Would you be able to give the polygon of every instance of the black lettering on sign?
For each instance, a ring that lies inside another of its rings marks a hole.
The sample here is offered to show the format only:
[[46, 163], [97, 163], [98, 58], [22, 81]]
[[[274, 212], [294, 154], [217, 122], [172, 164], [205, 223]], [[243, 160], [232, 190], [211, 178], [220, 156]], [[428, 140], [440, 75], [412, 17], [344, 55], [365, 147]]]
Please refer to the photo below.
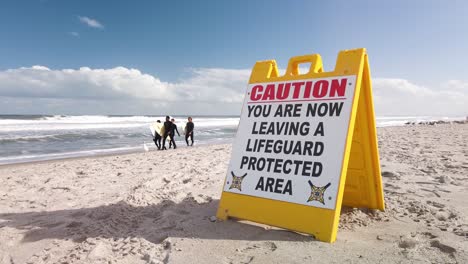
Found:
[[252, 128], [252, 134], [258, 134], [258, 131], [256, 130], [257, 122], [254, 122]]
[[302, 106], [302, 104], [287, 104], [283, 105], [278, 105], [278, 106], [275, 112], [274, 117], [300, 117]]
[[317, 156], [318, 156], [322, 155], [324, 150], [324, 146], [323, 142], [316, 141], [318, 142], [315, 142], [314, 154], [312, 155]]
[[247, 142], [246, 149], [244, 149], [248, 152], [251, 152], [255, 150], [250, 146], [250, 143], [251, 139], [248, 139]]
[[283, 194], [289, 193], [287, 194], [292, 195], [292, 184], [291, 180], [288, 180], [286, 183], [285, 188], [283, 190]]
[[292, 165], [292, 161], [290, 160], [285, 160], [284, 163], [283, 170], [285, 174], [289, 174], [291, 173], [291, 169], [288, 167]]
[[258, 182], [255, 188], [255, 190], [259, 190], [259, 189], [263, 191], [264, 189], [264, 178], [262, 177], [260, 177]]
[[330, 106], [330, 116], [340, 116], [342, 108], [344, 104], [343, 102], [339, 103], [334, 103], [331, 105]]
[[254, 122], [252, 126], [252, 134], [267, 135], [296, 135], [307, 136], [309, 135], [310, 123], [308, 122], [268, 122]]
[[275, 112], [274, 117], [283, 117], [283, 105], [280, 104], [280, 106], [279, 104]]
[[323, 122], [319, 122], [319, 124], [318, 124], [313, 136], [318, 136], [316, 135], [323, 136], [324, 136], [324, 131]]
[[287, 180], [285, 184], [283, 184], [285, 180], [283, 179], [277, 179], [268, 177], [267, 176], [266, 181], [262, 175], [257, 183], [255, 190], [258, 190], [268, 192], [272, 192], [280, 194], [287, 194], [292, 195], [292, 184], [291, 180]]
[[270, 153], [281, 154], [286, 154], [310, 156], [318, 156], [322, 155], [324, 148], [323, 142], [319, 141], [314, 142], [312, 141], [305, 141], [285, 140], [277, 139], [279, 140], [269, 139], [252, 139], [248, 138], [247, 140], [246, 149], [245, 147], [246, 152]]
[[313, 156], [312, 155], [313, 142], [309, 141], [306, 141], [304, 142], [304, 146], [303, 155]]
[[256, 106], [251, 105], [249, 106], [248, 107], [248, 117], [250, 117], [252, 112], [255, 107]]
[[266, 184], [265, 187], [265, 191], [273, 192], [273, 186], [275, 182], [273, 178], [267, 178]]
[[255, 170], [255, 166], [257, 159], [256, 157], [250, 157], [249, 163], [248, 166], [248, 168], [246, 169], [251, 170]]
[[283, 159], [276, 159], [275, 166], [274, 164], [273, 172], [278, 173], [282, 173], [282, 170], [281, 170], [283, 163]]
[[302, 143], [303, 142], [300, 141], [296, 142], [296, 143], [292, 152], [290, 153], [293, 155], [301, 155], [302, 153]]
[[294, 160], [293, 162], [295, 166], [294, 174], [295, 174], [297, 175], [299, 171], [300, 165], [304, 162], [300, 160]]
[[314, 162], [308, 161], [304, 161], [302, 168], [302, 176], [309, 176], [311, 175], [311, 171], [313, 163]]
[[281, 194], [282, 193], [282, 189], [283, 185], [282, 185], [284, 181], [284, 179], [277, 179], [276, 182], [274, 192], [277, 193]]
[[344, 104], [343, 102], [337, 103], [339, 102], [333, 102], [335, 103], [329, 102], [331, 103], [309, 103], [307, 107], [306, 116], [308, 117], [312, 116], [313, 117], [317, 116], [322, 117], [327, 115], [330, 116], [340, 116], [342, 108]]
[[259, 159], [258, 158], [257, 166], [257, 170], [259, 171], [263, 171], [266, 165], [266, 160], [263, 158]]
[[285, 108], [284, 111], [284, 116], [289, 117], [292, 115], [292, 104], [287, 104], [283, 107]]
[[270, 114], [272, 105], [258, 105], [252, 106], [254, 105], [249, 105], [248, 108], [248, 117], [251, 117], [252, 113], [254, 117], [261, 117], [259, 116], [268, 117]]
[[247, 156], [243, 156], [241, 160], [241, 161], [240, 169], [242, 169], [244, 165], [246, 165], [249, 159]]
[[319, 177], [321, 175], [323, 166], [322, 165], [320, 162], [314, 162], [313, 167], [313, 168], [311, 176], [314, 177]]

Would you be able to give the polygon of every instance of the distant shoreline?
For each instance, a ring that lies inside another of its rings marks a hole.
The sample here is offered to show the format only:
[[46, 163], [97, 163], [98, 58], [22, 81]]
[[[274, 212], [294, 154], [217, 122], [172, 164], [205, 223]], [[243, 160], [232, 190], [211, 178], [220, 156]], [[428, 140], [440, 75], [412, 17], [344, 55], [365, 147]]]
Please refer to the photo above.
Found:
[[[53, 162], [57, 162], [69, 160], [78, 160], [90, 158], [95, 158], [115, 156], [128, 155], [140, 153], [144, 153], [143, 147], [142, 147], [137, 150], [118, 151], [107, 153], [99, 153], [91, 155], [80, 155], [69, 157], [62, 157], [43, 159], [22, 161], [2, 164], [0, 164], [0, 167], [7, 167], [30, 164], [44, 163]], [[418, 126], [423, 127], [437, 125], [461, 125], [468, 124], [468, 120], [463, 120], [459, 121], [435, 121], [413, 122], [409, 122], [403, 126], [394, 126], [395, 128], [398, 127]], [[192, 148], [200, 148], [218, 145], [230, 145], [233, 143], [228, 141], [221, 142], [200, 143]], [[162, 151], [154, 149], [152, 141], [145, 144], [152, 146], [148, 153], [161, 153]], [[183, 149], [188, 148], [184, 145], [180, 145], [177, 149]], [[379, 127], [376, 129], [382, 129], [389, 128], [391, 127]], [[172, 150], [169, 149], [163, 152], [170, 153]]]
[[[71, 160], [78, 160], [90, 158], [95, 158], [115, 156], [128, 155], [140, 153], [145, 153], [142, 146], [141, 148], [143, 150], [132, 150], [111, 152], [103, 153], [99, 153], [91, 155], [84, 155], [80, 156], [80, 155], [68, 157], [61, 157], [45, 159], [29, 160], [14, 162], [10, 163], [0, 164], [0, 167], [5, 167], [21, 165], [33, 164], [53, 162], [57, 162]], [[225, 142], [219, 142], [214, 143], [206, 143], [198, 144], [189, 148], [197, 148], [210, 146], [221, 145], [230, 145], [233, 143]], [[158, 152], [159, 153], [164, 151], [158, 150], [152, 148], [146, 153], [154, 153]], [[189, 147], [184, 145], [176, 147], [179, 149], [184, 149]], [[172, 149], [168, 149], [163, 152], [168, 152], [172, 151]], [[151, 141], [146, 144], [150, 144], [155, 145]]]

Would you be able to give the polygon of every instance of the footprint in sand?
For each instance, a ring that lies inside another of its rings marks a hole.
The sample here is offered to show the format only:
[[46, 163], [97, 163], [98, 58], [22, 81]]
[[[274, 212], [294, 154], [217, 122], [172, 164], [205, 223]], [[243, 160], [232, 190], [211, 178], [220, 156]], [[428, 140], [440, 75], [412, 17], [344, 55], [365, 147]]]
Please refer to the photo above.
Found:
[[400, 175], [399, 175], [396, 173], [388, 171], [385, 171], [381, 173], [382, 177], [387, 178], [398, 180], [401, 178]]
[[247, 244], [247, 246], [240, 248], [236, 249], [234, 253], [230, 256], [225, 258], [225, 263], [236, 264], [241, 264], [250, 263], [254, 260], [255, 256], [266, 254], [273, 252], [279, 247], [273, 242], [266, 242], [258, 243], [256, 242], [252, 243], [252, 242]]
[[398, 242], [398, 247], [402, 249], [402, 254], [406, 255], [409, 259], [422, 259], [429, 254], [437, 258], [436, 263], [451, 263], [457, 260], [455, 254], [457, 252], [456, 248], [449, 245], [440, 241], [437, 236], [429, 232], [423, 233], [415, 233], [408, 236], [402, 236]]
[[184, 185], [185, 184], [186, 184], [192, 181], [192, 178], [187, 178], [182, 181]]

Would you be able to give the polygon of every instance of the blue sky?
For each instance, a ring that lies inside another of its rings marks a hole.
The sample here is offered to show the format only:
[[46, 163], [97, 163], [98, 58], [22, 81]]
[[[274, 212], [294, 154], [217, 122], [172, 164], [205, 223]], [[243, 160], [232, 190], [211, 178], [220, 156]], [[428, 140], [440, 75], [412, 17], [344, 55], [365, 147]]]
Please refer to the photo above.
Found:
[[[112, 69], [118, 67], [137, 70], [169, 85], [185, 83], [197, 77], [197, 70], [204, 69], [239, 70], [239, 76], [245, 76], [245, 70], [249, 70], [257, 60], [276, 59], [280, 67], [284, 68], [291, 56], [315, 53], [321, 54], [327, 71], [333, 69], [338, 50], [362, 47], [367, 48], [370, 58], [372, 76], [376, 78], [406, 81], [419, 87], [436, 90], [453, 85], [454, 80], [460, 83], [455, 89], [466, 95], [468, 48], [468, 37], [466, 33], [468, 1], [336, 1], [60, 1], [56, 0], [32, 1], [14, 1], [3, 1], [0, 5], [0, 74], [12, 69], [40, 65], [51, 70], [76, 69], [87, 66], [91, 69]], [[13, 106], [12, 97], [21, 98], [0, 87], [0, 95]], [[229, 113], [235, 113], [240, 103], [236, 101]], [[241, 82], [240, 92], [246, 88]], [[458, 110], [452, 114], [464, 114]], [[140, 111], [148, 111], [155, 106]]]

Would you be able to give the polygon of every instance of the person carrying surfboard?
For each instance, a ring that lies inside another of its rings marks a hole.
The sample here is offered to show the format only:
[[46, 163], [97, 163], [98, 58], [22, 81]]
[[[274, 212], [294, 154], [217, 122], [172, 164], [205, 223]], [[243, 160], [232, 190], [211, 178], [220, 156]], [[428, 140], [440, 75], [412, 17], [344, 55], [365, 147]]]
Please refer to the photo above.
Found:
[[187, 144], [188, 147], [189, 145], [188, 137], [189, 138], [190, 136], [191, 140], [191, 145], [189, 146], [193, 146], [194, 142], [193, 129], [194, 131], [194, 125], [192, 121], [192, 117], [188, 117], [188, 121], [185, 128], [185, 140]]
[[175, 123], [175, 119], [173, 117], [171, 120], [171, 126], [169, 136], [170, 137], [169, 148], [171, 148], [173, 144], [175, 150], [176, 148], [176, 144], [174, 139], [175, 133], [176, 131], [178, 135], [180, 138], [180, 136], [179, 132]]
[[166, 139], [170, 133], [172, 125], [172, 123], [169, 116], [166, 116], [166, 121], [164, 123], [164, 131], [163, 135], [162, 150], [166, 150], [167, 148], [165, 146]]
[[[156, 131], [155, 129], [154, 137], [153, 140], [155, 144], [159, 151], [161, 148], [161, 138], [162, 138], [160, 134], [160, 131]], [[158, 121], [156, 122], [160, 124], [161, 122], [160, 120], [156, 120]]]

